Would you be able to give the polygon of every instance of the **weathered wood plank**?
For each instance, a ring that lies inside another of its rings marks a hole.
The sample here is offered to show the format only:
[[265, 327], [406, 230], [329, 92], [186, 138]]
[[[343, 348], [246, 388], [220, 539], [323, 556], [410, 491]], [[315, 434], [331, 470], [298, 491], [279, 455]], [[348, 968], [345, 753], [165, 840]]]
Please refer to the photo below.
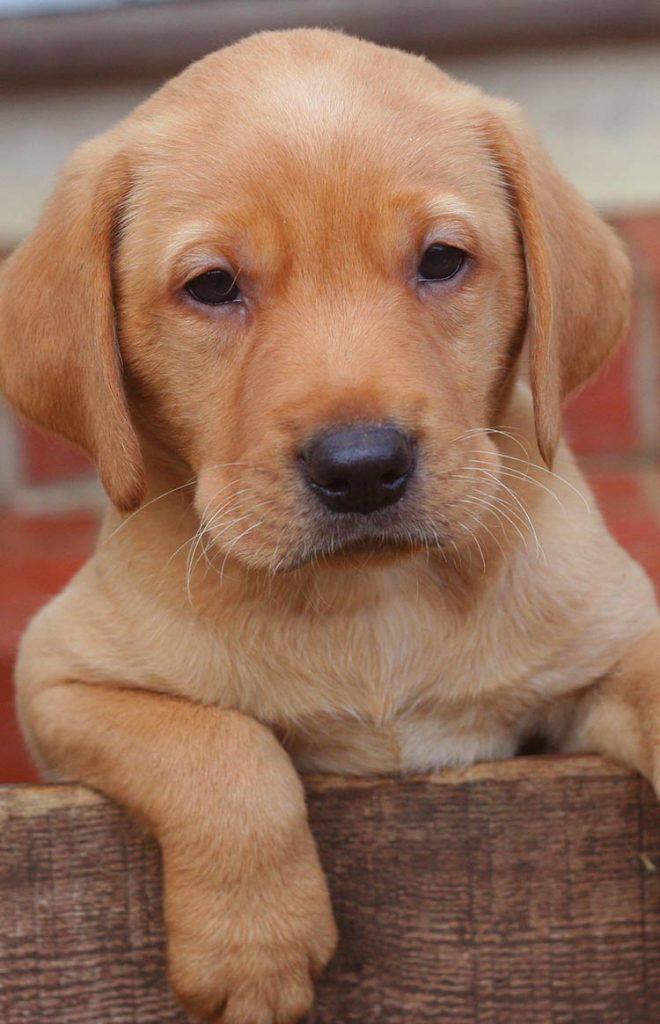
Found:
[[[521, 758], [460, 772], [403, 779], [308, 778], [310, 817], [329, 876], [342, 936], [341, 950], [320, 984], [311, 1024], [653, 1024], [660, 1019], [660, 812], [649, 786], [637, 777], [597, 758]], [[165, 979], [158, 847], [109, 802], [78, 786], [0, 787], [0, 1020], [5, 1024], [183, 1024], [187, 1019], [171, 1000]]]

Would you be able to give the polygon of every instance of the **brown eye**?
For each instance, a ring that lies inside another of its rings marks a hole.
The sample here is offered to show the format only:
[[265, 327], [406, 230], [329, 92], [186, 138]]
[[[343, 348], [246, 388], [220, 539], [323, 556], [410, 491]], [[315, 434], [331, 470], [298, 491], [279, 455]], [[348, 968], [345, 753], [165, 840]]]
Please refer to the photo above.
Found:
[[185, 287], [185, 291], [198, 302], [209, 305], [218, 305], [239, 301], [241, 293], [236, 283], [236, 276], [226, 270], [218, 269], [202, 274], [188, 282]]
[[448, 245], [437, 244], [429, 247], [423, 255], [419, 265], [418, 272], [421, 279], [428, 281], [442, 281], [452, 279], [460, 270], [466, 261], [466, 252], [456, 247]]

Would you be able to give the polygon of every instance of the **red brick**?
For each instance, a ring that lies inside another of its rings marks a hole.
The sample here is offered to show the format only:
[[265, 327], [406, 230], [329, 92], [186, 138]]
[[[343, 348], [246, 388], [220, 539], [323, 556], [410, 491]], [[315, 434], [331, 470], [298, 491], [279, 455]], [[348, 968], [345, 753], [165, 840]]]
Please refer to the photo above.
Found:
[[642, 492], [638, 476], [633, 472], [620, 471], [616, 472], [594, 468], [586, 471], [590, 485], [599, 505], [604, 512], [624, 512], [630, 505], [640, 501]]
[[38, 780], [38, 773], [26, 749], [14, 712], [12, 676], [13, 667], [11, 659], [5, 656], [0, 658], [0, 784], [34, 782]]
[[77, 449], [56, 438], [46, 435], [31, 425], [23, 423], [20, 427], [22, 462], [23, 466], [23, 482], [29, 484], [43, 484], [59, 482], [90, 475], [93, 471], [89, 460]]
[[[655, 327], [655, 405], [660, 408], [660, 212], [653, 215], [628, 216], [618, 219], [616, 226], [628, 244], [637, 269], [638, 289], [644, 289], [645, 293], [640, 300], [644, 305], [645, 329], [649, 329], [649, 323]], [[660, 451], [660, 436], [648, 439], [647, 447], [652, 445], [655, 452]], [[654, 354], [647, 351], [645, 355], [645, 362], [648, 372], [652, 372], [648, 365]], [[647, 346], [650, 340], [646, 338]]]
[[59, 592], [91, 552], [97, 530], [96, 520], [89, 515], [28, 519], [6, 514], [0, 517], [0, 654], [13, 651], [28, 620], [50, 597]]
[[660, 285], [660, 212], [652, 215], [632, 215], [616, 218], [614, 224], [630, 248], [633, 256], [643, 261], [652, 275], [654, 281]]
[[[660, 516], [657, 505], [653, 504], [649, 498], [640, 473], [632, 472], [609, 473], [601, 471], [593, 471], [588, 474], [590, 483], [611, 532], [618, 541], [646, 570], [660, 595]], [[660, 494], [660, 472], [658, 478], [658, 489]]]
[[581, 455], [626, 454], [634, 451], [640, 446], [640, 436], [636, 421], [633, 393], [632, 374], [632, 352], [635, 324], [632, 330], [606, 366], [566, 407], [564, 419], [567, 436], [575, 452]]
[[50, 597], [59, 592], [88, 556], [92, 549], [98, 526], [93, 516], [87, 515], [32, 519], [5, 514], [0, 516], [0, 783], [37, 781], [37, 773], [23, 744], [13, 707], [12, 677], [16, 646], [29, 619]]
[[92, 548], [98, 532], [98, 517], [92, 513], [81, 512], [58, 515], [34, 517], [26, 517], [6, 512], [0, 515], [0, 558], [31, 559], [47, 558], [53, 554], [60, 555], [65, 554], [76, 558], [85, 559]]

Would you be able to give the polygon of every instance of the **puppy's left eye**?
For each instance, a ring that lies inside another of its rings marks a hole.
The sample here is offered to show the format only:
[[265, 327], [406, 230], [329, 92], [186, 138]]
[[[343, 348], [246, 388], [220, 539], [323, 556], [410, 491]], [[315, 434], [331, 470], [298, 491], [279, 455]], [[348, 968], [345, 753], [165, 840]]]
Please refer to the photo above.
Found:
[[185, 287], [185, 291], [193, 298], [199, 302], [208, 305], [219, 305], [238, 301], [241, 293], [236, 283], [236, 275], [222, 269], [217, 269], [202, 274], [188, 282]]
[[443, 281], [451, 279], [458, 273], [465, 263], [467, 256], [463, 250], [450, 245], [434, 244], [428, 248], [422, 257], [418, 270], [419, 276], [422, 280], [431, 281]]

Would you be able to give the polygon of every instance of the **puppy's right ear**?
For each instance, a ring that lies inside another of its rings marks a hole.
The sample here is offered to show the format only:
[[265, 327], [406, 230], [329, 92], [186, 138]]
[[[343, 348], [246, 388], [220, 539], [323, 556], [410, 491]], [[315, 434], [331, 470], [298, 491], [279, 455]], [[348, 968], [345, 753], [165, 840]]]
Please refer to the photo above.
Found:
[[0, 385], [8, 400], [23, 414], [38, 425], [77, 444], [93, 458], [108, 496], [121, 511], [137, 509], [144, 493], [144, 469], [138, 440], [132, 424], [122, 383], [122, 368], [113, 298], [112, 253], [122, 205], [131, 186], [128, 162], [107, 135], [81, 147], [70, 161], [35, 230], [0, 268]]

